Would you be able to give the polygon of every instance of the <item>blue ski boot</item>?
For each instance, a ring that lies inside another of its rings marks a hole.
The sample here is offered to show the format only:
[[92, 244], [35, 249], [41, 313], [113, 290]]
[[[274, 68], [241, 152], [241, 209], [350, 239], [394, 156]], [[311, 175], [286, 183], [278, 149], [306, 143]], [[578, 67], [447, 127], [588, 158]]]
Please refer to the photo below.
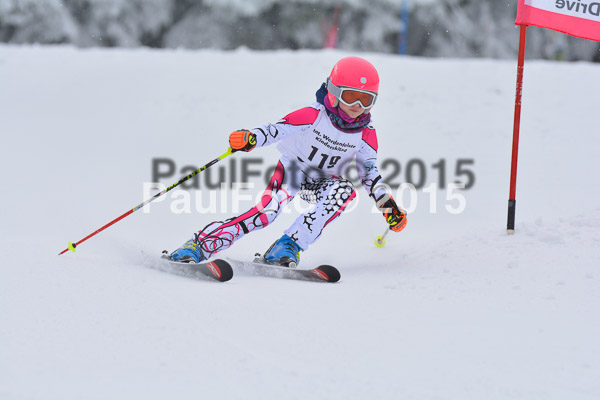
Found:
[[295, 241], [285, 234], [271, 246], [264, 256], [265, 259], [270, 262], [275, 264], [291, 268], [295, 268], [299, 263], [301, 248]]
[[207, 259], [202, 252], [200, 244], [193, 238], [184, 243], [181, 247], [173, 252], [170, 256], [173, 260], [181, 262], [195, 263], [199, 263]]

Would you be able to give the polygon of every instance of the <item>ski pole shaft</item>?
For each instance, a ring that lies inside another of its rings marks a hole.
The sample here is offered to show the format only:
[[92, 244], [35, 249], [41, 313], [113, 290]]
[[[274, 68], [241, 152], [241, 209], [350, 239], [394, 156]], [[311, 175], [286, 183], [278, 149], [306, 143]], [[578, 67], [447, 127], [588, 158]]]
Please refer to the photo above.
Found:
[[129, 210], [120, 216], [100, 228], [77, 242], [69, 242], [68, 247], [58, 254], [61, 255], [65, 253], [69, 250], [75, 252], [76, 247], [80, 244], [121, 220], [135, 212], [164, 194], [178, 186], [182, 183], [194, 177], [203, 171], [235, 152], [230, 148], [225, 153], [192, 173], [182, 178], [177, 182], [151, 197], [147, 199], [132, 209]]

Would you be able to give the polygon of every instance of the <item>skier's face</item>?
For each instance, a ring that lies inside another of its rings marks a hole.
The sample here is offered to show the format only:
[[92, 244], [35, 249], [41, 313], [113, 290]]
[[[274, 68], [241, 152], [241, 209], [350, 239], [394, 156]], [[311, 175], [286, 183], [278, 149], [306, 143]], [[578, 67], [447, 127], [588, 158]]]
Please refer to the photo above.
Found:
[[356, 118], [361, 115], [365, 112], [365, 109], [359, 104], [355, 104], [351, 106], [346, 105], [340, 101], [339, 105], [340, 109], [346, 113], [346, 114], [352, 118]]

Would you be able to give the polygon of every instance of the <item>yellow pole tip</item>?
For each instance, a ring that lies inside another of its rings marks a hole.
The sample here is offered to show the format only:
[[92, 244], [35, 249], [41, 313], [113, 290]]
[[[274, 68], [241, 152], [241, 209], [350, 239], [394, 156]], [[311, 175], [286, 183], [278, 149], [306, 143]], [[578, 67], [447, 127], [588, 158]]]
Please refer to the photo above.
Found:
[[76, 244], [72, 243], [74, 242], [69, 242], [68, 245], [68, 249], [72, 251], [73, 252], [77, 251], [76, 250]]
[[375, 243], [375, 246], [379, 248], [384, 246], [385, 244], [385, 240], [383, 240], [382, 236], [378, 236], [374, 243]]

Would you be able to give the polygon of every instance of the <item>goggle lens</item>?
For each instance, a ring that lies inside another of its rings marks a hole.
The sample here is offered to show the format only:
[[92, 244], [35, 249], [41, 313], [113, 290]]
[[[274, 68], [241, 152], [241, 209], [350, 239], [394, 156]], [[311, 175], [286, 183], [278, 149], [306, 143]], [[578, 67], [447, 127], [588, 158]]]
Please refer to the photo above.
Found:
[[372, 106], [375, 100], [375, 96], [371, 94], [363, 92], [359, 92], [354, 90], [343, 89], [341, 95], [341, 99], [348, 105], [352, 105], [358, 101], [364, 109]]

